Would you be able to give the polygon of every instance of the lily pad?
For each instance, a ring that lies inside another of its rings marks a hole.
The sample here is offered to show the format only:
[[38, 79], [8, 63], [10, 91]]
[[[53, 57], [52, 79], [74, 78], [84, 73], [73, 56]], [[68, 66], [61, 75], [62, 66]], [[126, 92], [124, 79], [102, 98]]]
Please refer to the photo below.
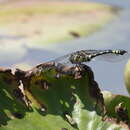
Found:
[[0, 97], [1, 95], [0, 111], [1, 115], [0, 122], [1, 125], [0, 130], [16, 130], [18, 129], [23, 130], [27, 129], [28, 130], [37, 130], [35, 129], [42, 130], [79, 130], [88, 130], [88, 129], [92, 130], [103, 129], [103, 130], [108, 129], [128, 129], [128, 125], [123, 122], [122, 124], [120, 123], [110, 121], [104, 118], [107, 109], [105, 107], [103, 96], [99, 88], [97, 83], [94, 79], [94, 76], [91, 68], [85, 65], [82, 65], [78, 67], [71, 67], [65, 66], [61, 64], [56, 65], [52, 62], [48, 63], [41, 64], [28, 71], [25, 71], [17, 69], [13, 75], [10, 69], [1, 69], [0, 74], [0, 82], [1, 90]]

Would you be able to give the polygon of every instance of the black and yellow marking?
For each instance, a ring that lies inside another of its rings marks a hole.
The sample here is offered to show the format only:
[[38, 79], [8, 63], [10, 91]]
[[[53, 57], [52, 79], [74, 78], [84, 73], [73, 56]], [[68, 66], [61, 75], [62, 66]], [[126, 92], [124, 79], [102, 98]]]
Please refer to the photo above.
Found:
[[113, 55], [114, 54], [123, 55], [128, 52], [124, 50], [112, 50]]

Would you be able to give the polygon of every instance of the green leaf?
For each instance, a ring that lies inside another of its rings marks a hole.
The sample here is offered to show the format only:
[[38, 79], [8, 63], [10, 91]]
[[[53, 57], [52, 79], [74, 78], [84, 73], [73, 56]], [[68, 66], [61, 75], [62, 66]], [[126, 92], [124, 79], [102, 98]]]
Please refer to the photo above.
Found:
[[102, 94], [103, 92], [104, 101], [106, 106], [107, 116], [114, 118], [118, 119], [117, 120], [117, 122], [123, 121], [127, 123], [128, 125], [130, 121], [130, 98], [126, 96], [120, 95], [115, 95], [107, 91], [103, 91]]
[[104, 118], [106, 111], [103, 96], [99, 89], [98, 85], [94, 79], [93, 71], [88, 66], [84, 65], [77, 67], [69, 67], [61, 65], [56, 66], [52, 63], [47, 63], [45, 64], [41, 64], [32, 69], [28, 71], [16, 70], [15, 74], [12, 74], [10, 70], [0, 70], [0, 96], [1, 100], [0, 105], [0, 126], [1, 124], [0, 130], [89, 130], [100, 130], [113, 129], [111, 130], [120, 129], [128, 129], [127, 124], [123, 123], [124, 124], [114, 122], [114, 120], [110, 121]]

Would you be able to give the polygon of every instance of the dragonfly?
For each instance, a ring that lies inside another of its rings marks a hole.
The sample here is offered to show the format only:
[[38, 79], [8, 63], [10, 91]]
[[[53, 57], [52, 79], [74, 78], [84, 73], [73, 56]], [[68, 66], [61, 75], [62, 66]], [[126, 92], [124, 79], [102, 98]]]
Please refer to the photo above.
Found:
[[116, 62], [121, 60], [124, 59], [129, 56], [129, 53], [125, 50], [121, 49], [113, 50], [108, 49], [110, 50], [84, 50], [76, 51], [66, 55], [60, 57], [53, 60], [54, 63], [56, 64], [60, 63], [65, 65], [68, 64], [75, 65], [73, 64], [78, 65], [89, 62], [96, 59], [110, 62]]

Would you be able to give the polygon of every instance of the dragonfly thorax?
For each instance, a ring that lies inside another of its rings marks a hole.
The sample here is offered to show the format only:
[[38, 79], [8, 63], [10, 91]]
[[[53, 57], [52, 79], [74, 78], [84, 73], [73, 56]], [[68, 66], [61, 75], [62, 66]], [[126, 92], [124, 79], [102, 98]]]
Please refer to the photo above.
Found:
[[75, 54], [71, 54], [70, 58], [69, 59], [72, 64], [80, 64], [84, 62], [87, 62], [91, 60], [91, 55], [87, 55], [82, 53], [79, 53]]

